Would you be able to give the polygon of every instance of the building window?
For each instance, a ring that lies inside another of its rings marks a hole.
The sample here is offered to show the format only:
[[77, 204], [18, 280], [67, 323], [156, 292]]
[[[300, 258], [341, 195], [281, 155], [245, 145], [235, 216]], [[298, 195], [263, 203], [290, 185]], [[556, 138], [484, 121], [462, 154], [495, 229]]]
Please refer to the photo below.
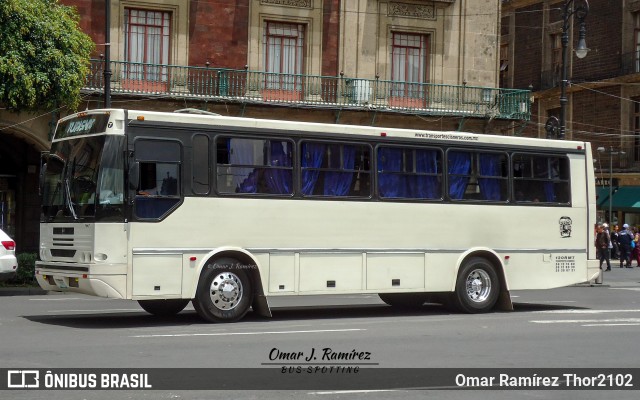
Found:
[[428, 80], [428, 52], [429, 36], [427, 35], [402, 33], [392, 33], [392, 59], [391, 80], [395, 82], [392, 86], [391, 100], [394, 106], [423, 107], [426, 99], [427, 91], [424, 85]]
[[[168, 80], [168, 71], [166, 66], [169, 62], [170, 12], [165, 12], [125, 8], [124, 19], [125, 60], [128, 64], [125, 73], [128, 85], [132, 86], [141, 85], [141, 81], [146, 81], [145, 85], [154, 82], [166, 84]], [[146, 86], [145, 89], [153, 89]]]
[[509, 80], [509, 43], [502, 43], [500, 47], [500, 79], [499, 86], [502, 88], [506, 88], [511, 86]]
[[640, 72], [640, 12], [638, 12], [633, 14], [634, 22], [634, 53], [635, 53], [633, 58], [634, 62], [634, 68], [633, 72]]
[[264, 96], [280, 99], [289, 100], [299, 99], [302, 93], [302, 80], [300, 76], [304, 70], [303, 62], [304, 54], [305, 26], [301, 24], [274, 22], [265, 22], [264, 52], [266, 76]]
[[633, 116], [633, 120], [634, 146], [633, 144], [634, 160], [636, 162], [640, 162], [640, 97], [632, 98], [633, 102], [634, 111]]

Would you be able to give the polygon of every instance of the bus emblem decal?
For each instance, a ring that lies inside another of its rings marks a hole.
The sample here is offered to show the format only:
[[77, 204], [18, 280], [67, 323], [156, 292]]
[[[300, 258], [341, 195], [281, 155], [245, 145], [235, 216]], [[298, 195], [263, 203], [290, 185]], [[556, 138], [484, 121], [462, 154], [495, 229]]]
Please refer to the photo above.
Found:
[[572, 221], [570, 217], [566, 216], [562, 216], [559, 221], [560, 229], [560, 234], [562, 238], [567, 238], [571, 236], [572, 225]]

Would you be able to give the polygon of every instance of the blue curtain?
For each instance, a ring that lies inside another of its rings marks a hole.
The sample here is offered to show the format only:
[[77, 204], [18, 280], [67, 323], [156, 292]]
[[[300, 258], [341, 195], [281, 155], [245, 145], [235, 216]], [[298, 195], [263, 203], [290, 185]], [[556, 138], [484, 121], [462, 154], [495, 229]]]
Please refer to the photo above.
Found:
[[554, 183], [552, 182], [544, 182], [544, 187], [545, 197], [547, 202], [556, 202], [556, 196], [554, 188]]
[[[431, 199], [441, 198], [441, 187], [437, 176], [432, 176], [418, 175], [413, 177], [409, 185], [410, 195], [412, 198]], [[430, 173], [435, 174], [439, 172], [439, 164], [438, 159], [439, 151], [435, 150], [416, 150], [416, 172], [421, 173]]]
[[319, 176], [320, 171], [314, 168], [319, 168], [322, 166], [323, 158], [325, 151], [325, 145], [318, 143], [304, 143], [302, 146], [302, 158], [301, 162], [302, 168], [302, 178], [301, 187], [303, 195], [312, 195]]
[[[258, 193], [258, 181], [259, 177], [260, 169], [256, 168], [251, 172], [249, 174], [238, 186], [237, 191], [239, 193]], [[232, 168], [234, 170], [241, 168]], [[246, 169], [245, 167], [241, 169]]]
[[[349, 194], [354, 172], [326, 172], [325, 175], [324, 190], [323, 194], [330, 196], [345, 196]], [[355, 163], [355, 146], [347, 145], [330, 145], [331, 153], [330, 168], [339, 168], [353, 171]], [[342, 148], [342, 157], [340, 157], [340, 148]], [[343, 161], [340, 165], [339, 161]]]
[[403, 149], [383, 147], [378, 149], [378, 187], [381, 196], [389, 198], [407, 197], [406, 182], [406, 176], [395, 172], [402, 172], [402, 163]]
[[467, 175], [470, 173], [471, 161], [471, 154], [467, 152], [453, 151], [447, 152], [448, 162], [449, 195], [453, 199], [459, 200], [463, 198], [468, 183], [469, 177], [467, 176], [455, 176], [458, 175]]
[[286, 142], [275, 141], [271, 141], [271, 166], [276, 168], [270, 168], [265, 171], [265, 181], [270, 194], [288, 194], [292, 193], [292, 170], [287, 167], [291, 167], [291, 162], [290, 151], [286, 152], [283, 144]]
[[[479, 172], [481, 176], [486, 176], [501, 177], [501, 155], [497, 154], [479, 154]], [[479, 178], [478, 181], [480, 188], [481, 194], [484, 200], [492, 200], [497, 201], [501, 200], [501, 179], [491, 178]]]

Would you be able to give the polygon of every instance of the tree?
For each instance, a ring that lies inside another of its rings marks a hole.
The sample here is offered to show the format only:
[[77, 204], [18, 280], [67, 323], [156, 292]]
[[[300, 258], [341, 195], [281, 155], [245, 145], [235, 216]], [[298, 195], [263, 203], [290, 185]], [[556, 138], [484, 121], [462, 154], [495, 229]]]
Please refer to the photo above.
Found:
[[89, 57], [95, 46], [90, 37], [81, 31], [78, 24], [79, 16], [74, 8], [58, 4], [58, 0], [0, 0], [0, 105], [13, 111], [48, 110], [63, 106], [74, 108], [80, 103], [80, 90], [85, 83], [89, 70]]

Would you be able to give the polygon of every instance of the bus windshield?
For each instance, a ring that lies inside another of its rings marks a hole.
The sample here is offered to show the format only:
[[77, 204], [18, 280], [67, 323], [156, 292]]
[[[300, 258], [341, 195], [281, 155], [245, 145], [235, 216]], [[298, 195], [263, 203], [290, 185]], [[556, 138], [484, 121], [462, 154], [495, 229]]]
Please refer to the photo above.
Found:
[[42, 213], [43, 222], [64, 221], [83, 219], [118, 222], [124, 220], [124, 153], [124, 138], [119, 136], [97, 135], [96, 136], [78, 137], [53, 143], [44, 174]]

